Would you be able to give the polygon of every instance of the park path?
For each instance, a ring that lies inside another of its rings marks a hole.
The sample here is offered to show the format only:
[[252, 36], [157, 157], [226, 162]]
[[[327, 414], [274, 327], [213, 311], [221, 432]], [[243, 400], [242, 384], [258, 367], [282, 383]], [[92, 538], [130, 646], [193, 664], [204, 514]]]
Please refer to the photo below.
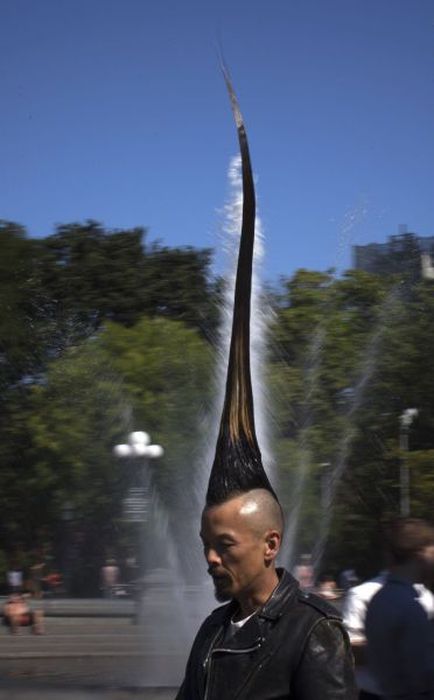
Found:
[[152, 624], [134, 625], [131, 618], [111, 617], [86, 618], [76, 617], [46, 618], [46, 634], [39, 636], [31, 634], [25, 627], [13, 636], [3, 626], [0, 631], [0, 700], [38, 700], [43, 698], [64, 700], [122, 700], [126, 698], [156, 698], [170, 700], [174, 697], [181, 678], [185, 662], [186, 649], [180, 649], [178, 637], [163, 626], [157, 630]]

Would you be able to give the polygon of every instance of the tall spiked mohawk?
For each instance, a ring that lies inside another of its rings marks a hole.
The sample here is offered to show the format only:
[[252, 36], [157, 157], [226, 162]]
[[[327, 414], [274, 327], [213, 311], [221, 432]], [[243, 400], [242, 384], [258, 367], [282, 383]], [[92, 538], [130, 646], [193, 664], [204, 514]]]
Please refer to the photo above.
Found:
[[278, 500], [265, 472], [255, 430], [253, 398], [250, 367], [250, 315], [256, 205], [254, 184], [246, 131], [235, 93], [227, 69], [223, 66], [222, 68], [232, 107], [237, 129], [241, 156], [243, 192], [242, 224], [235, 291], [232, 329], [225, 396], [215, 456], [210, 476], [206, 500], [207, 505], [214, 505], [226, 501], [231, 495], [259, 488], [267, 489]]

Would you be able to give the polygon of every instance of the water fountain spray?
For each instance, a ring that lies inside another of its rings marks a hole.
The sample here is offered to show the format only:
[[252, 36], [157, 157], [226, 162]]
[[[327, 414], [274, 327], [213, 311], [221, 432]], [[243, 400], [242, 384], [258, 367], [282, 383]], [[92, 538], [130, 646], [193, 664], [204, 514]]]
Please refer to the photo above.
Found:
[[353, 420], [355, 415], [362, 405], [365, 398], [366, 390], [376, 368], [376, 362], [385, 333], [393, 316], [396, 303], [401, 293], [401, 283], [397, 283], [389, 291], [380, 308], [377, 323], [369, 337], [365, 347], [363, 360], [358, 370], [358, 379], [354, 387], [347, 414], [349, 426], [341, 438], [338, 447], [336, 461], [325, 483], [325, 487], [319, 529], [319, 534], [312, 555], [313, 564], [316, 571], [319, 570], [329, 534], [333, 513], [333, 507], [338, 488], [346, 468], [351, 446], [356, 433], [356, 428]]

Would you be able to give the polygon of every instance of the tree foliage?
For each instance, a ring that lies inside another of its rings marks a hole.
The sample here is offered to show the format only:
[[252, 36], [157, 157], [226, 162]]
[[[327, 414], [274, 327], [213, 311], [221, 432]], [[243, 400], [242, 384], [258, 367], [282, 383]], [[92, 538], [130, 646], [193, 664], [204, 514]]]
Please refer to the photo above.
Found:
[[[122, 521], [122, 501], [131, 483], [127, 465], [114, 458], [112, 448], [134, 429], [146, 429], [165, 449], [165, 457], [153, 466], [153, 479], [179, 538], [190, 536], [181, 526], [193, 508], [192, 484], [203, 438], [202, 417], [213, 401], [214, 333], [222, 281], [210, 277], [210, 250], [181, 249], [148, 243], [145, 229], [109, 232], [97, 221], [60, 225], [53, 235], [33, 241], [17, 223], [0, 223], [0, 529], [5, 546], [1, 561], [10, 560], [20, 550], [30, 562], [34, 550], [48, 541], [59, 566], [64, 566], [70, 520], [73, 516], [75, 550], [90, 576], [77, 590], [87, 590], [102, 558], [110, 551], [121, 551], [130, 536]], [[337, 278], [332, 271], [298, 270], [276, 293], [266, 372], [274, 424], [274, 449], [279, 490], [294, 534], [287, 537], [287, 560], [320, 544], [319, 569], [337, 571], [350, 563], [364, 576], [381, 566], [380, 520], [399, 513], [400, 490], [399, 461], [407, 458], [411, 477], [411, 513], [430, 518], [434, 467], [434, 381], [431, 356], [434, 343], [434, 297], [432, 284], [411, 273], [402, 283], [392, 259], [389, 274], [375, 275], [351, 269]], [[410, 406], [420, 411], [410, 430], [408, 455], [399, 450], [399, 417]]]
[[[164, 446], [165, 454], [155, 470], [155, 482], [164, 492], [168, 504], [176, 488], [185, 482], [185, 474], [197, 437], [197, 426], [206, 398], [204, 388], [209, 384], [210, 350], [195, 331], [176, 321], [144, 318], [134, 326], [127, 328], [113, 322], [79, 346], [70, 348], [60, 357], [51, 362], [43, 382], [29, 385], [19, 399], [15, 396], [9, 404], [8, 425], [2, 432], [3, 443], [1, 482], [4, 507], [0, 515], [0, 526], [6, 541], [16, 542], [17, 536], [26, 550], [30, 549], [51, 531], [58, 547], [62, 547], [62, 520], [72, 516], [79, 536], [78, 555], [83, 562], [92, 561], [94, 575], [106, 555], [119, 547], [123, 500], [134, 481], [135, 464], [121, 461], [112, 454], [114, 445], [125, 441], [129, 432], [146, 428], [155, 440]], [[16, 448], [24, 436], [25, 441], [18, 453], [4, 449], [9, 444]], [[73, 515], [65, 516], [66, 509]]]
[[14, 382], [42, 371], [49, 360], [62, 354], [65, 349], [83, 341], [109, 320], [130, 327], [144, 315], [157, 316], [180, 320], [205, 335], [211, 333], [216, 320], [212, 294], [213, 285], [209, 271], [211, 252], [205, 249], [163, 247], [157, 243], [147, 244], [145, 230], [140, 228], [120, 231], [106, 231], [99, 222], [89, 221], [83, 224], [59, 225], [53, 235], [38, 239], [28, 239], [22, 226], [9, 222], [0, 222], [0, 334], [1, 380], [3, 388]]
[[[287, 511], [299, 512], [298, 536], [293, 556], [305, 549], [315, 549], [315, 543], [326, 533], [320, 566], [337, 570], [352, 563], [362, 575], [372, 573], [381, 566], [380, 521], [399, 514], [399, 462], [407, 456], [399, 452], [399, 417], [407, 407], [417, 407], [420, 415], [411, 430], [410, 449], [419, 451], [421, 461], [432, 466], [434, 396], [430, 363], [434, 326], [433, 289], [429, 282], [420, 282], [410, 287], [392, 275], [382, 277], [358, 271], [349, 271], [337, 279], [319, 273], [300, 270], [286, 285], [287, 294], [281, 300], [274, 333], [270, 376], [278, 409], [279, 457]], [[411, 470], [412, 513], [424, 516], [429, 512], [430, 482], [421, 478], [421, 471]], [[333, 480], [333, 494], [329, 521], [324, 511], [324, 486], [326, 477]], [[329, 533], [321, 532], [326, 523]]]

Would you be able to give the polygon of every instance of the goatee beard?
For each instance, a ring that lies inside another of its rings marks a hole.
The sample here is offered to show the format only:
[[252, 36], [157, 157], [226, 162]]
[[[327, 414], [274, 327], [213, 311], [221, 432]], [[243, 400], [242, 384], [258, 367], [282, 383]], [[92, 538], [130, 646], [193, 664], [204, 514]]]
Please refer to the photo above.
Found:
[[217, 601], [221, 603], [229, 601], [233, 598], [232, 597], [229, 593], [223, 591], [219, 591], [216, 587], [214, 590], [214, 595]]

